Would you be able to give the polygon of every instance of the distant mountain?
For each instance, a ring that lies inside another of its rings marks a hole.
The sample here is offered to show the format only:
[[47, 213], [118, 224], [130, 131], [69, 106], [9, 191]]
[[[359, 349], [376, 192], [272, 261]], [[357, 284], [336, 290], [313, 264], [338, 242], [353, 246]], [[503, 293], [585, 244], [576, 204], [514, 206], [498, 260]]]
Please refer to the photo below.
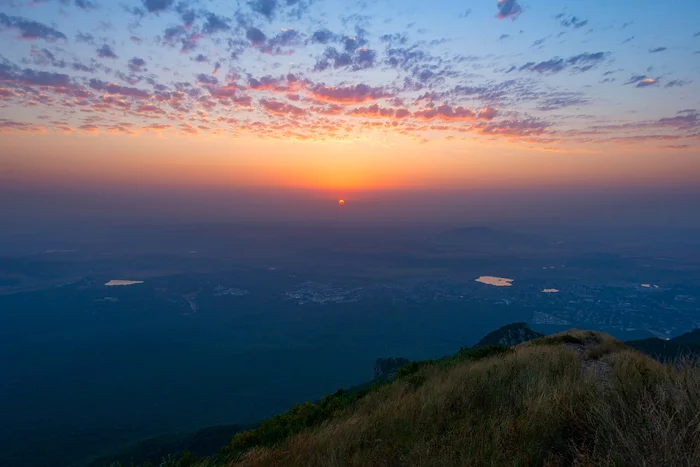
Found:
[[488, 334], [474, 345], [472, 348], [475, 349], [486, 347], [492, 345], [496, 345], [512, 347], [518, 344], [544, 336], [545, 335], [532, 330], [527, 323], [521, 322], [507, 325], [500, 328]]
[[670, 340], [670, 341], [674, 342], [678, 344], [691, 345], [696, 345], [694, 346], [700, 345], [700, 328], [694, 330], [676, 337]]
[[629, 346], [634, 348], [652, 357], [661, 361], [668, 361], [683, 356], [700, 357], [700, 328], [668, 340], [657, 338], [651, 338], [624, 342]]
[[488, 227], [480, 227], [466, 227], [447, 230], [439, 234], [437, 240], [452, 243], [463, 243], [471, 246], [486, 247], [491, 246], [514, 247], [542, 247], [552, 243], [548, 239], [539, 236], [507, 231], [499, 230]]

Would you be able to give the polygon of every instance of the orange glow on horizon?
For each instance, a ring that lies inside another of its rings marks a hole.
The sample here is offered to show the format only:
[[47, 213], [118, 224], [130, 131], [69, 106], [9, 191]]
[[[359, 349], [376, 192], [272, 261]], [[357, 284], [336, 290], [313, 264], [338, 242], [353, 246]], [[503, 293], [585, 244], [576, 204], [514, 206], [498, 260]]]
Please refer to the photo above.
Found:
[[343, 205], [345, 204], [345, 200], [341, 199], [338, 202], [339, 205]]
[[689, 181], [700, 177], [700, 166], [691, 151], [666, 150], [662, 159], [655, 147], [643, 152], [630, 146], [610, 146], [595, 152], [570, 146], [565, 153], [505, 142], [470, 139], [450, 141], [432, 141], [424, 144], [399, 136], [367, 135], [366, 139], [335, 141], [295, 142], [245, 137], [233, 138], [222, 136], [180, 136], [151, 132], [126, 138], [122, 135], [102, 133], [96, 135], [32, 134], [1, 134], [0, 174], [12, 174], [12, 179], [72, 185], [149, 186], [153, 187], [298, 189], [325, 192], [337, 203], [352, 193], [383, 190], [442, 189], [496, 189], [500, 188], [644, 184], [654, 181], [662, 184]]

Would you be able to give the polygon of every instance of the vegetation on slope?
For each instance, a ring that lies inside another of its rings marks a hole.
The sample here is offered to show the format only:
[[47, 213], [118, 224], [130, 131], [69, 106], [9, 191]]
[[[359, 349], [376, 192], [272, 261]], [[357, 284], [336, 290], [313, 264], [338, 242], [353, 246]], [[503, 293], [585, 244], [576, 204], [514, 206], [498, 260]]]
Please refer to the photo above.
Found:
[[513, 346], [536, 338], [543, 337], [543, 334], [537, 332], [532, 330], [527, 323], [521, 322], [509, 324], [493, 331], [485, 336], [472, 347], [479, 348], [491, 345], [502, 345]]
[[184, 458], [168, 466], [320, 466], [411, 465], [432, 466], [461, 465], [621, 465], [700, 465], [700, 364], [690, 359], [669, 364], [657, 362], [605, 334], [580, 331], [572, 331], [523, 343], [512, 349], [497, 347], [474, 350], [465, 349], [446, 359], [410, 364], [400, 370], [394, 380], [352, 396], [340, 392], [324, 403], [306, 404], [265, 422], [256, 430], [235, 436], [231, 445], [217, 457], [198, 461]]

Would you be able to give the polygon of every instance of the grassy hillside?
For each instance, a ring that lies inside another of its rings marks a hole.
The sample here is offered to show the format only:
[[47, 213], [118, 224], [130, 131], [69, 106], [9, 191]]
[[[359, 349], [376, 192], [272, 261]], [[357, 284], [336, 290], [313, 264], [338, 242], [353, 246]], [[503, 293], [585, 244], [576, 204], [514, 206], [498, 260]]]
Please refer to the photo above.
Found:
[[339, 393], [318, 404], [306, 404], [262, 424], [259, 429], [234, 436], [232, 444], [215, 458], [197, 460], [185, 458], [166, 464], [170, 466], [378, 466], [516, 465], [579, 466], [608, 465], [700, 465], [700, 366], [696, 360], [677, 361], [673, 365], [659, 363], [605, 334], [571, 331], [520, 344], [514, 348], [490, 347], [476, 351], [466, 349], [448, 359], [411, 364], [401, 370], [393, 381], [359, 393]]

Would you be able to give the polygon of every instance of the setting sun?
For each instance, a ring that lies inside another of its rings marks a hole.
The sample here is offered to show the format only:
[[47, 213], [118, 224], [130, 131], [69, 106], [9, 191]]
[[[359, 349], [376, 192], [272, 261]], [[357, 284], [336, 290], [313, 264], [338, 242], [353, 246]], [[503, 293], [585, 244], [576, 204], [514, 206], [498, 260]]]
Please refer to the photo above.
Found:
[[344, 205], [345, 203], [346, 202], [342, 199], [338, 201], [339, 206], [340, 205]]

